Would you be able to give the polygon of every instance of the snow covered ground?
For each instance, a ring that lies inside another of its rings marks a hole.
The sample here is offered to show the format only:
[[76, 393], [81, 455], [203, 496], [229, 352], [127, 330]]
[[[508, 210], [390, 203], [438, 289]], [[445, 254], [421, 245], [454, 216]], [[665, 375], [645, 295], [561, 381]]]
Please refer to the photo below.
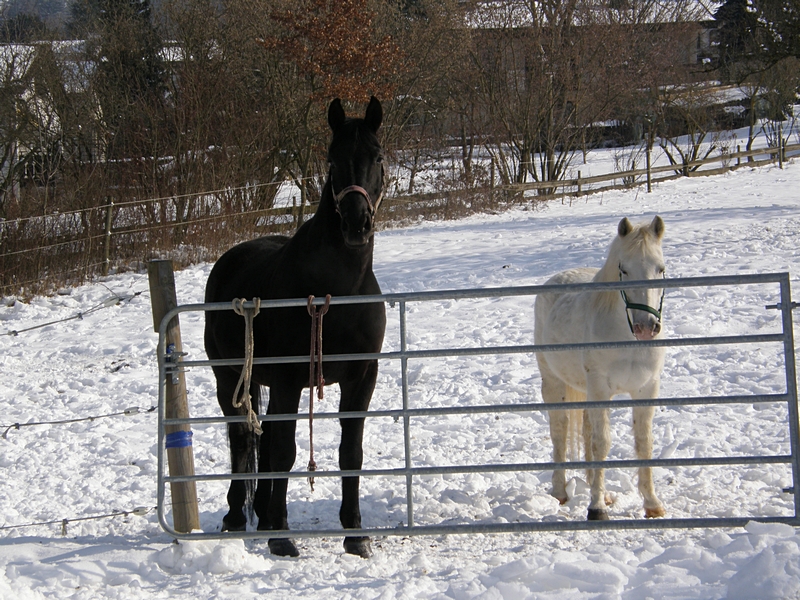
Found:
[[[800, 598], [800, 532], [788, 525], [751, 523], [743, 529], [547, 533], [376, 538], [373, 557], [369, 561], [343, 554], [340, 538], [300, 539], [301, 559], [272, 558], [265, 540], [192, 541], [176, 543], [160, 529], [156, 516], [156, 419], [157, 377], [155, 345], [146, 275], [129, 273], [28, 303], [0, 304], [0, 423], [7, 425], [103, 416], [139, 406], [139, 414], [10, 429], [0, 443], [0, 598], [360, 598], [493, 599]], [[800, 162], [787, 165], [659, 184], [650, 195], [641, 189], [596, 195], [573, 201], [379, 232], [374, 267], [384, 292], [540, 284], [556, 271], [575, 266], [599, 266], [621, 216], [649, 220], [659, 213], [666, 223], [664, 249], [669, 277], [775, 272], [800, 273]], [[415, 480], [415, 517], [418, 524], [584, 518], [589, 495], [581, 472], [572, 472], [570, 503], [562, 507], [549, 494], [551, 473], [433, 476]], [[654, 427], [655, 457], [679, 457], [789, 454], [786, 407], [779, 404], [741, 404], [710, 407], [664, 407], [657, 410]], [[656, 487], [671, 517], [794, 515], [787, 465], [655, 469]], [[550, 461], [546, 413], [501, 414], [421, 420], [414, 425], [412, 445], [415, 466]], [[418, 407], [540, 402], [539, 375], [532, 355], [414, 361], [410, 363], [411, 404]], [[662, 396], [781, 393], [786, 389], [781, 354], [775, 344], [669, 349], [662, 384]], [[532, 298], [410, 304], [408, 319], [410, 345], [415, 348], [532, 344]], [[777, 285], [670, 290], [664, 304], [667, 337], [779, 332], [779, 314], [763, 307], [778, 300]], [[313, 494], [303, 480], [290, 484], [289, 522], [297, 528], [337, 527], [339, 484], [333, 479], [318, 479]], [[405, 519], [405, 481], [370, 477], [361, 483], [365, 527], [393, 526]], [[364, 441], [366, 469], [402, 466], [402, 426], [390, 419], [368, 420]], [[228, 471], [224, 430], [218, 426], [195, 427], [194, 451], [198, 473]], [[632, 470], [607, 471], [612, 519], [641, 518], [642, 509]], [[186, 373], [192, 416], [217, 415], [212, 374], [199, 367]], [[224, 515], [226, 484], [199, 483], [201, 528], [214, 532]], [[375, 410], [399, 407], [399, 365], [384, 362], [372, 406]], [[339, 426], [333, 421], [315, 422], [318, 468], [335, 469]], [[176, 274], [179, 303], [200, 302], [211, 265], [199, 265]], [[614, 435], [610, 459], [633, 457], [629, 408], [612, 411]], [[192, 359], [203, 359], [201, 314], [182, 315], [183, 342]], [[22, 329], [76, 315], [117, 295], [124, 301], [75, 319], [29, 331]], [[391, 310], [384, 351], [397, 349], [399, 328], [396, 312]], [[308, 443], [303, 424], [298, 429], [298, 469], [306, 460]], [[318, 411], [335, 410], [337, 394], [331, 387]], [[101, 516], [147, 508], [146, 515]]]

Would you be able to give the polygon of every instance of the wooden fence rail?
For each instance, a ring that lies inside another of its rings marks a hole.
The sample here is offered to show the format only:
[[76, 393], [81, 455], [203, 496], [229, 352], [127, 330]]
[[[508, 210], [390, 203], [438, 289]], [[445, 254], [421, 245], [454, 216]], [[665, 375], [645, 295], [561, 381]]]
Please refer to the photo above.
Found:
[[[172, 214], [171, 197], [134, 203], [115, 203], [110, 199], [102, 206], [66, 213], [0, 222], [0, 296], [46, 293], [65, 285], [79, 283], [99, 275], [106, 275], [114, 269], [141, 268], [152, 258], [170, 258], [179, 265], [213, 259], [237, 241], [271, 233], [289, 233], [314, 213], [315, 205], [269, 208], [243, 212], [227, 212], [209, 202], [202, 202], [202, 212], [189, 219], [179, 220]], [[702, 160], [622, 171], [586, 177], [579, 176], [556, 181], [543, 181], [385, 197], [381, 209], [381, 223], [389, 225], [420, 218], [453, 218], [487, 210], [493, 210], [531, 199], [525, 193], [536, 192], [535, 201], [581, 196], [615, 189], [628, 188], [687, 176], [717, 175], [742, 167], [756, 167], [785, 160], [800, 155], [800, 144], [784, 145], [783, 152], [770, 148], [719, 154]], [[161, 211], [150, 210], [145, 217], [141, 207], [160, 202]], [[194, 199], [201, 200], [205, 197], [199, 193]]]

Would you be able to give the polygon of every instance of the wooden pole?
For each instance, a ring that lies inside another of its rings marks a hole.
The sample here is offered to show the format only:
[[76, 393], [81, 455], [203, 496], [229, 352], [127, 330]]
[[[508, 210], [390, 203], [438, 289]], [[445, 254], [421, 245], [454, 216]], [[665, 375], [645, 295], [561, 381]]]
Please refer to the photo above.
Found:
[[[171, 260], [154, 260], [149, 262], [148, 269], [154, 323], [154, 327], [157, 332], [164, 316], [177, 305], [174, 275]], [[172, 425], [165, 428], [167, 440], [167, 458], [170, 476], [195, 475], [191, 440], [191, 431], [189, 425]], [[171, 483], [171, 491], [174, 527], [177, 532], [188, 533], [195, 529], [199, 529], [199, 515], [195, 481]], [[167, 375], [165, 403], [165, 418], [189, 418], [185, 379], [182, 372], [178, 371]], [[182, 351], [179, 320], [176, 315], [170, 322], [166, 331], [166, 351], [177, 359]]]
[[104, 245], [104, 252], [103, 275], [107, 276], [109, 272], [110, 260], [110, 250], [112, 227], [113, 208], [114, 204], [110, 197], [107, 205], [106, 216], [105, 234]]

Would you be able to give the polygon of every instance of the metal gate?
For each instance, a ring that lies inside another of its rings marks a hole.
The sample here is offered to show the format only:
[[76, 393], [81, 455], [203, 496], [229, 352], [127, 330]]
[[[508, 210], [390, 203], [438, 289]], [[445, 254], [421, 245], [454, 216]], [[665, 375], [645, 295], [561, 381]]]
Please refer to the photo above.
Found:
[[[246, 417], [166, 419], [164, 393], [167, 379], [180, 369], [243, 364], [243, 360], [185, 360], [167, 352], [165, 334], [170, 319], [182, 312], [232, 310], [229, 303], [180, 305], [168, 313], [161, 323], [159, 337], [158, 513], [162, 528], [176, 538], [189, 539], [288, 537], [419, 535], [613, 529], [649, 529], [744, 526], [748, 521], [777, 522], [800, 526], [800, 441], [792, 313], [796, 305], [792, 300], [788, 272], [750, 275], [670, 279], [654, 282], [596, 283], [475, 289], [332, 298], [331, 305], [382, 302], [399, 311], [399, 351], [370, 354], [326, 355], [324, 361], [364, 359], [395, 360], [401, 364], [402, 409], [344, 413], [315, 413], [314, 419], [338, 419], [344, 416], [373, 418], [390, 417], [403, 422], [404, 467], [353, 471], [315, 471], [314, 478], [351, 476], [372, 477], [400, 477], [405, 479], [406, 505], [405, 523], [393, 526], [353, 529], [315, 528], [272, 531], [181, 533], [175, 530], [166, 515], [166, 484], [184, 481], [228, 481], [233, 479], [308, 478], [313, 474], [304, 470], [280, 473], [236, 474], [225, 473], [201, 475], [169, 476], [165, 473], [165, 427], [171, 425], [243, 422]], [[775, 403], [787, 404], [790, 454], [728, 457], [672, 458], [645, 460], [575, 461], [565, 463], [543, 462], [415, 467], [412, 463], [411, 420], [435, 416], [512, 412], [516, 413], [581, 408], [611, 408], [641, 406], [676, 406]], [[622, 519], [606, 521], [562, 520], [534, 520], [523, 522], [443, 524], [415, 525], [412, 491], [414, 479], [422, 476], [537, 471], [548, 471], [558, 467], [571, 469], [604, 468], [715, 466], [773, 464], [790, 464], [793, 486], [783, 491], [793, 495], [794, 516], [782, 516]], [[622, 399], [581, 403], [540, 403], [432, 408], [410, 408], [408, 361], [436, 358], [544, 352], [585, 349], [655, 346], [666, 347], [761, 344], [780, 344], [782, 348], [786, 384], [784, 393], [728, 396], [705, 396], [643, 400]], [[764, 308], [780, 311], [781, 332], [772, 334], [693, 337], [612, 343], [587, 343], [563, 345], [521, 345], [421, 350], [408, 350], [407, 303], [524, 296], [534, 296], [541, 293], [619, 290], [623, 288], [676, 288], [754, 285], [779, 284], [779, 302]], [[307, 299], [262, 301], [261, 309], [307, 306]], [[256, 358], [253, 364], [278, 364], [308, 362], [308, 356], [296, 357]], [[258, 415], [262, 421], [308, 419], [308, 414], [295, 415]]]

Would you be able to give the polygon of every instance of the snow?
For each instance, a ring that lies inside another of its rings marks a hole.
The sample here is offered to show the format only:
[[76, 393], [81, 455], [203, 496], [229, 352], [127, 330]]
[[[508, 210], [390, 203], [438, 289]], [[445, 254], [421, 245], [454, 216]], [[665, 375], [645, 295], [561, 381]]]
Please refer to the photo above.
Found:
[[[160, 529], [156, 516], [156, 417], [149, 409], [157, 400], [155, 346], [146, 275], [129, 272], [52, 297], [0, 305], [0, 334], [17, 329], [19, 336], [0, 335], [0, 401], [4, 426], [113, 414], [138, 406], [140, 413], [55, 425], [33, 425], [9, 430], [0, 443], [4, 483], [0, 493], [0, 598], [274, 598], [583, 599], [595, 598], [766, 599], [800, 598], [800, 531], [787, 525], [750, 522], [745, 528], [572, 532], [375, 538], [371, 560], [344, 555], [340, 538], [300, 538], [300, 559], [273, 558], [265, 540], [192, 540], [176, 543]], [[665, 220], [664, 252], [670, 278], [800, 270], [799, 162], [784, 165], [659, 183], [649, 195], [640, 188], [445, 222], [431, 222], [377, 233], [374, 269], [385, 293], [540, 284], [556, 271], [576, 266], [598, 266], [622, 216], [648, 221], [657, 213]], [[584, 519], [589, 496], [583, 472], [571, 471], [570, 502], [562, 507], [549, 494], [551, 472], [432, 476], [415, 479], [415, 517], [418, 524]], [[658, 408], [654, 425], [655, 457], [770, 455], [790, 453], [786, 406], [776, 403]], [[794, 516], [789, 465], [655, 468], [655, 486], [671, 517]], [[414, 424], [412, 447], [415, 466], [547, 461], [551, 451], [545, 413], [498, 414], [431, 418]], [[541, 401], [535, 357], [520, 354], [410, 362], [411, 406], [458, 406]], [[664, 397], [782, 393], [786, 387], [781, 350], [776, 344], [668, 349], [662, 385]], [[409, 303], [409, 344], [414, 349], [532, 344], [532, 297]], [[780, 332], [780, 315], [763, 307], [778, 301], [777, 285], [670, 289], [664, 303], [667, 336], [732, 335]], [[318, 478], [313, 495], [304, 481], [292, 481], [289, 494], [290, 523], [297, 529], [338, 526], [339, 486], [337, 480]], [[361, 503], [366, 527], [394, 526], [406, 518], [403, 479], [364, 478]], [[391, 419], [368, 420], [365, 436], [365, 468], [391, 468], [403, 465], [402, 426]], [[227, 472], [228, 455], [223, 428], [209, 425], [194, 428], [195, 461], [198, 473]], [[642, 508], [633, 469], [607, 471], [612, 519], [641, 518]], [[186, 373], [192, 416], [218, 415], [211, 371], [197, 368]], [[202, 530], [215, 532], [225, 511], [225, 483], [198, 483]], [[338, 424], [322, 420], [315, 422], [315, 447], [320, 470], [337, 468]], [[372, 409], [399, 408], [399, 365], [383, 360]], [[179, 303], [200, 302], [211, 265], [201, 264], [176, 274]], [[612, 410], [612, 460], [633, 457], [629, 409]], [[183, 342], [192, 359], [203, 359], [201, 314], [181, 315]], [[69, 318], [116, 295], [123, 301], [79, 318], [23, 332], [38, 324]], [[385, 351], [399, 348], [397, 311], [390, 308]], [[309, 442], [299, 426], [297, 469], [305, 462]], [[331, 387], [318, 411], [334, 411], [338, 393]]]

